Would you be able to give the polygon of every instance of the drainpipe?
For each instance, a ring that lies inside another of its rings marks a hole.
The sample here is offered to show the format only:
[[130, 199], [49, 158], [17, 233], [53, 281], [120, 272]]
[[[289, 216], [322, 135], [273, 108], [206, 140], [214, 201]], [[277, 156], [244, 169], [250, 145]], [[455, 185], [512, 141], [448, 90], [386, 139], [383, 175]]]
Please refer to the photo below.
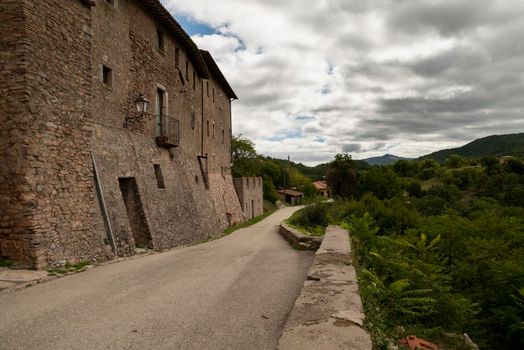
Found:
[[230, 166], [231, 176], [232, 174], [232, 170], [233, 158], [231, 146], [232, 136], [232, 103], [233, 99], [229, 99], [229, 121], [230, 131], [229, 129], [230, 137], [230, 143], [229, 141], [230, 149], [229, 151], [230, 155]]
[[199, 155], [204, 156], [204, 80], [205, 79], [201, 78], [201, 83], [202, 81], [201, 88], [201, 154]]
[[94, 152], [91, 152], [95, 178], [95, 182], [97, 194], [102, 211], [102, 216], [107, 228], [107, 236], [113, 249], [115, 255], [117, 258], [117, 249], [116, 244], [113, 233], [112, 227], [110, 222], [104, 197], [101, 183], [99, 177], [95, 159]]

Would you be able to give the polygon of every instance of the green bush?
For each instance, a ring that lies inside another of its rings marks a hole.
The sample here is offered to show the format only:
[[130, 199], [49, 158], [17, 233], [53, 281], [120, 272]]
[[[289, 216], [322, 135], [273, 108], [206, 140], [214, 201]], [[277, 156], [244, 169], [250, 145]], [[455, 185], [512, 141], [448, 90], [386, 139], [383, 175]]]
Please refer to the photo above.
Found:
[[287, 222], [291, 225], [304, 230], [309, 233], [315, 235], [323, 235], [326, 227], [329, 225], [328, 212], [328, 203], [318, 203], [316, 204], [311, 204], [307, 205], [302, 209], [297, 211], [289, 218]]

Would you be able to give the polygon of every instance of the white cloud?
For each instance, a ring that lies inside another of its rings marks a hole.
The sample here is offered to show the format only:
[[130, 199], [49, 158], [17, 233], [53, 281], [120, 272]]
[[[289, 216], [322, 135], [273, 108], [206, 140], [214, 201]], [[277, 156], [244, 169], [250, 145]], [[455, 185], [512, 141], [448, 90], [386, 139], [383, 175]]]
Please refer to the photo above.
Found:
[[[520, 1], [486, 0], [460, 0], [415, 2], [403, 0], [321, 0], [315, 1], [293, 0], [225, 0], [218, 3], [211, 0], [162, 0], [175, 17], [184, 15], [216, 28], [218, 34], [193, 36], [194, 41], [202, 48], [211, 52], [240, 99], [234, 103], [233, 118], [234, 133], [241, 133], [255, 142], [259, 153], [283, 157], [289, 154], [294, 160], [312, 163], [331, 160], [336, 153], [351, 149], [356, 159], [379, 154], [385, 151], [403, 156], [418, 156], [438, 149], [459, 145], [478, 137], [511, 131], [524, 131], [522, 96], [524, 89], [524, 45], [521, 39], [524, 28], [524, 4]], [[297, 116], [313, 117], [300, 120]]]

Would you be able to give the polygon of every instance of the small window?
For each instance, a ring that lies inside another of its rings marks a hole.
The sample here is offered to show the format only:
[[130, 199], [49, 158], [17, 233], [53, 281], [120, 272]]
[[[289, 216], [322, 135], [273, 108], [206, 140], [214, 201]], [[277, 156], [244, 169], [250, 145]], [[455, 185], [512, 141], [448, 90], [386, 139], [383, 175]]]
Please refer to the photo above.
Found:
[[213, 130], [212, 135], [213, 139], [215, 139], [215, 124], [213, 121], [212, 128], [212, 132]]
[[196, 112], [192, 111], [191, 118], [191, 128], [194, 129], [195, 129], [195, 113]]
[[207, 97], [209, 97], [209, 81], [207, 81]]
[[102, 67], [102, 81], [106, 86], [111, 87], [112, 85], [112, 69], [104, 65]]
[[164, 34], [161, 30], [157, 30], [157, 49], [162, 52], [164, 52], [165, 48], [165, 39]]
[[186, 80], [189, 81], [189, 62], [186, 58], [186, 71], [185, 76], [186, 74]]
[[222, 144], [226, 143], [225, 142], [225, 131], [226, 130], [222, 129]]
[[157, 187], [160, 189], [164, 189], [165, 187], [165, 185], [161, 169], [161, 166], [158, 164], [154, 164], [154, 169], [157, 182]]
[[175, 49], [175, 67], [178, 68], [180, 67], [180, 50], [177, 46]]
[[207, 121], [207, 135], [209, 138], [210, 134], [210, 123], [208, 119]]

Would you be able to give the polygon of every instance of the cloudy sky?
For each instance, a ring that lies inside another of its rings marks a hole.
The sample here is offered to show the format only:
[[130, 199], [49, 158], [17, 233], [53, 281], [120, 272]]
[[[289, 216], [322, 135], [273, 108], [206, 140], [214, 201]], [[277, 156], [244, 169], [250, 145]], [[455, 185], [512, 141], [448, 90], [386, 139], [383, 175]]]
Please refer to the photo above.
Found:
[[212, 0], [161, 0], [192, 36], [197, 45], [211, 52], [239, 97], [233, 104], [233, 132], [254, 140], [258, 153], [283, 158], [290, 154], [292, 160], [312, 164], [331, 160], [336, 153], [349, 152], [357, 159], [389, 153], [409, 157], [416, 157], [440, 149], [458, 146], [485, 135], [524, 132], [524, 0]]

